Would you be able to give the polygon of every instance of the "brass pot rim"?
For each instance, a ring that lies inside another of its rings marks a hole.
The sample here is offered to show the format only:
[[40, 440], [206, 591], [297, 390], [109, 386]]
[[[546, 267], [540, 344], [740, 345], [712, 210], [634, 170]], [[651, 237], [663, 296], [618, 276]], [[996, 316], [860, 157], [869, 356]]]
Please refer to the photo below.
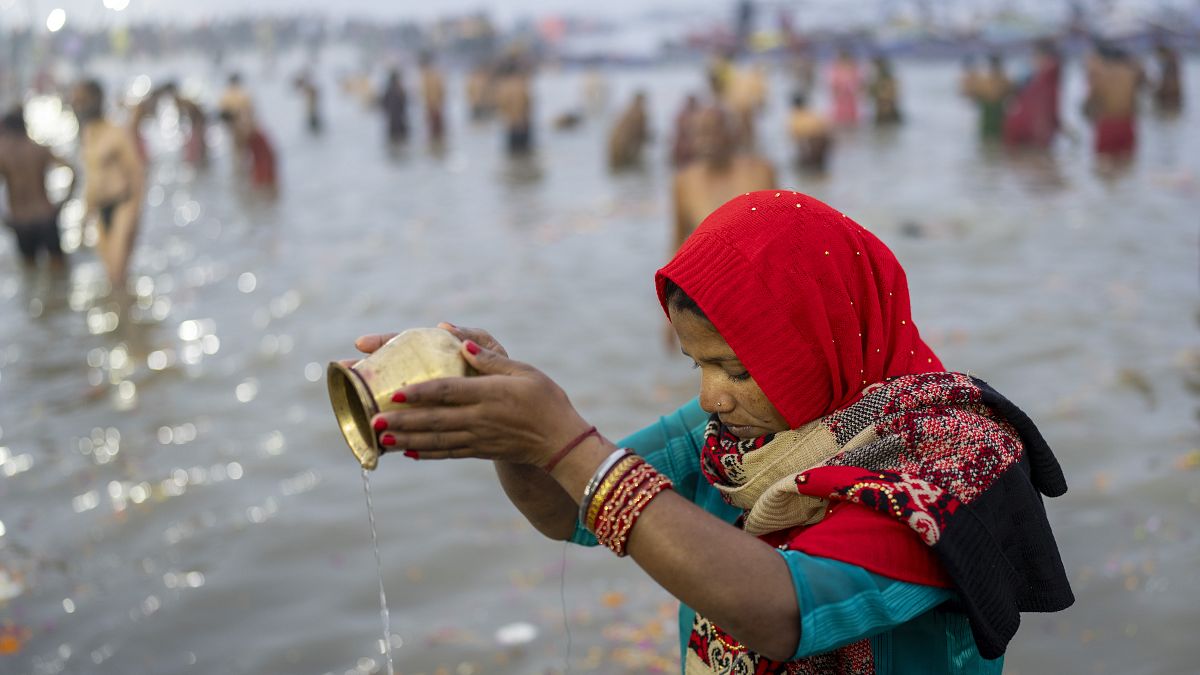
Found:
[[[382, 450], [377, 436], [371, 428], [370, 419], [380, 412], [373, 395], [362, 376], [353, 368], [335, 361], [330, 363], [327, 372], [327, 386], [330, 391], [331, 404], [336, 417], [339, 421], [339, 428], [346, 441], [364, 468], [374, 470]], [[351, 406], [346, 398], [335, 396], [335, 389], [344, 386], [338, 383], [348, 381], [359, 399], [360, 407]], [[362, 425], [355, 424], [355, 410], [365, 412], [366, 418]], [[343, 415], [338, 402], [350, 408], [351, 414]], [[365, 441], [370, 444], [365, 447], [361, 444]]]

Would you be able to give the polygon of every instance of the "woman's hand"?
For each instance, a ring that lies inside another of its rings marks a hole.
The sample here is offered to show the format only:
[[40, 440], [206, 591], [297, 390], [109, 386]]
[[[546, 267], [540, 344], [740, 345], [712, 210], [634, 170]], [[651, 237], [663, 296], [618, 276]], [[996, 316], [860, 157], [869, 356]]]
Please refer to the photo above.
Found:
[[[404, 449], [408, 456], [421, 459], [444, 459], [470, 457], [542, 466], [556, 451], [589, 427], [576, 411], [563, 390], [545, 374], [530, 365], [507, 358], [499, 344], [485, 332], [460, 330], [462, 335], [476, 335], [490, 342], [497, 349], [485, 349], [470, 336], [463, 345], [462, 355], [480, 375], [466, 378], [447, 378], [410, 385], [396, 392], [397, 401], [409, 404], [404, 408], [377, 415], [373, 420], [383, 445], [389, 449]], [[361, 338], [357, 346], [364, 351], [376, 349], [387, 340], [382, 335]]]
[[[470, 340], [487, 349], [507, 356], [507, 351], [492, 335], [485, 330], [476, 328], [463, 328], [447, 322], [439, 322], [437, 327], [448, 331], [464, 342]], [[361, 336], [355, 342], [355, 348], [367, 355], [371, 355], [399, 333], [380, 333]], [[346, 359], [339, 362], [348, 367], [352, 367], [359, 361], [354, 359]]]
[[[459, 327], [447, 322], [440, 322], [437, 327], [448, 331], [463, 341], [471, 340], [483, 348], [496, 352], [504, 356], [508, 356], [507, 350], [489, 333], [484, 329]], [[355, 343], [355, 347], [360, 351], [366, 354], [372, 354], [399, 333], [381, 333], [363, 336], [358, 338]]]

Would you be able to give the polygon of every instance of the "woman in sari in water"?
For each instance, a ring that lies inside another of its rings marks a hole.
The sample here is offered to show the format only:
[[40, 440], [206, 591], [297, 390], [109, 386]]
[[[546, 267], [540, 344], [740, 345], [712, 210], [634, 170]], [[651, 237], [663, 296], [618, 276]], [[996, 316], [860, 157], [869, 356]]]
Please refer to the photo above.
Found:
[[1003, 139], [1006, 145], [1040, 148], [1048, 148], [1059, 129], [1059, 90], [1061, 67], [1059, 56], [1051, 41], [1044, 41], [1037, 44], [1035, 73], [1016, 92], [1006, 110], [1003, 129]]

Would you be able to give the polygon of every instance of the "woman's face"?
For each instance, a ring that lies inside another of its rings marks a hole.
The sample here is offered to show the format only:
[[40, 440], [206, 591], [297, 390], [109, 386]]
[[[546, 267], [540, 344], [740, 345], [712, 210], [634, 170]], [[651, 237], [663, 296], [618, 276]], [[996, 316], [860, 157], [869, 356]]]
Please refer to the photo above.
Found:
[[701, 374], [700, 403], [705, 412], [718, 414], [723, 424], [735, 435], [743, 440], [789, 429], [789, 425], [753, 379], [721, 335], [710, 322], [691, 311], [669, 307], [669, 314], [675, 331], [679, 338], [683, 353], [693, 359]]

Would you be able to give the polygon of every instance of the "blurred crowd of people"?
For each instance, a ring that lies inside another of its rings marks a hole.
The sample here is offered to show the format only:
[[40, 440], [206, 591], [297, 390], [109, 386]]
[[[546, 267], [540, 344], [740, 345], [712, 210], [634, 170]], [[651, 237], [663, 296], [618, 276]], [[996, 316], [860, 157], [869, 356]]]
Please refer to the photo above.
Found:
[[[68, 99], [79, 124], [78, 174], [84, 178], [85, 222], [95, 224], [96, 251], [114, 288], [123, 285], [136, 238], [145, 193], [147, 153], [140, 131], [144, 122], [158, 114], [160, 102], [169, 101], [179, 112], [183, 160], [201, 168], [209, 162], [209, 121], [218, 119], [226, 126], [237, 171], [256, 189], [273, 196], [279, 189], [278, 159], [268, 133], [256, 114], [252, 93], [235, 72], [210, 110], [169, 81], [130, 106], [124, 123], [112, 121], [102, 85], [91, 78], [75, 84]], [[759, 149], [759, 120], [772, 97], [768, 64], [760, 60], [739, 62], [731, 52], [715, 55], [706, 69], [707, 91], [688, 93], [677, 111], [668, 141], [673, 203], [672, 253], [708, 213], [735, 194], [779, 187], [775, 168]], [[889, 56], [873, 54], [866, 69], [853, 51], [841, 48], [820, 74], [816, 52], [797, 48], [784, 65], [788, 111], [783, 135], [767, 134], [771, 139], [788, 138], [794, 167], [805, 174], [827, 172], [839, 136], [850, 133], [867, 118], [878, 128], [903, 124], [908, 118], [901, 106], [901, 85]], [[965, 61], [959, 91], [978, 107], [980, 137], [1007, 146], [1046, 150], [1063, 130], [1059, 112], [1063, 60], [1053, 41], [1037, 42], [1032, 70], [1019, 80], [1008, 77], [1002, 55], [990, 54], [981, 68], [974, 57]], [[1133, 54], [1114, 43], [1098, 41], [1083, 61], [1088, 89], [1082, 110], [1093, 125], [1094, 150], [1103, 157], [1128, 158], [1136, 147], [1136, 119], [1140, 97], [1149, 90], [1155, 109], [1168, 116], [1183, 109], [1180, 55], [1164, 41], [1156, 44], [1151, 78]], [[20, 106], [6, 112], [0, 130], [0, 173], [9, 193], [6, 221], [15, 234], [21, 258], [31, 266], [44, 254], [56, 268], [64, 264], [56, 219], [65, 199], [52, 203], [44, 181], [48, 169], [72, 164], [29, 139]], [[472, 123], [500, 122], [505, 150], [512, 157], [530, 156], [536, 145], [533, 85], [534, 58], [514, 48], [493, 59], [479, 59], [463, 78], [465, 108]], [[410, 94], [404, 67], [392, 67], [377, 89], [367, 76], [346, 78], [340, 83], [344, 93], [355, 96], [380, 112], [387, 143], [402, 146], [412, 137]], [[597, 150], [614, 173], [639, 168], [653, 139], [647, 91], [639, 89], [611, 121], [606, 148]], [[447, 77], [433, 52], [422, 51], [415, 58], [417, 104], [429, 143], [436, 148], [447, 140]], [[585, 73], [581, 106], [552, 118], [553, 128], [567, 131], [604, 108], [609, 94], [603, 73], [594, 67]], [[292, 81], [303, 102], [306, 128], [314, 135], [325, 129], [317, 76], [306, 70]], [[828, 105], [821, 111], [814, 104], [822, 79]]]
[[[1127, 50], [1114, 43], [1098, 41], [1084, 63], [1088, 91], [1082, 106], [1084, 115], [1093, 125], [1093, 146], [1096, 153], [1113, 158], [1129, 158], [1136, 146], [1136, 118], [1139, 98], [1147, 89], [1159, 114], [1176, 115], [1182, 108], [1183, 102], [1179, 54], [1163, 41], [1155, 46], [1156, 78], [1152, 80], [1137, 59]], [[997, 139], [1010, 146], [1046, 148], [1063, 129], [1059, 113], [1062, 58], [1053, 42], [1043, 41], [1037, 44], [1035, 70], [1022, 82], [1013, 82], [1006, 73], [1003, 58], [997, 54], [989, 55], [985, 68], [980, 69], [973, 60], [965, 61], [960, 87], [961, 93], [979, 106], [979, 133], [986, 139]]]
[[[0, 177], [7, 189], [8, 207], [4, 219], [15, 236], [23, 263], [30, 268], [44, 255], [55, 270], [66, 265], [60, 238], [59, 217], [64, 205], [74, 194], [78, 178], [83, 177], [84, 223], [94, 226], [96, 255], [103, 265], [112, 289], [123, 288], [138, 233], [146, 193], [149, 153], [141, 132], [142, 125], [158, 114], [159, 104], [168, 99], [177, 109], [185, 138], [182, 150], [184, 160], [198, 167], [208, 163], [208, 115], [199, 103], [181, 94], [175, 82], [168, 82], [130, 106], [123, 121], [112, 115], [102, 83], [89, 77], [72, 85], [67, 100], [79, 127], [77, 163], [69, 162], [33, 140], [27, 131], [24, 108], [21, 104], [5, 112], [0, 130]], [[239, 172], [247, 174], [253, 186], [271, 195], [278, 188], [275, 153], [255, 114], [252, 98], [235, 72], [218, 102], [216, 117], [227, 123]], [[61, 198], [52, 202], [47, 182], [48, 171], [59, 166], [68, 167], [73, 177]]]
[[[774, 167], [756, 148], [756, 123], [769, 98], [766, 70], [761, 63], [739, 66], [728, 56], [717, 56], [708, 69], [709, 91], [706, 96], [688, 95], [677, 115], [671, 157], [676, 169], [673, 192], [676, 218], [674, 244], [677, 248], [704, 217], [718, 205], [738, 193], [777, 188]], [[863, 98], [869, 99], [875, 127], [897, 126], [907, 119], [901, 108], [900, 84], [891, 61], [885, 54], [873, 55], [868, 74], [850, 49], [841, 49], [823, 74], [828, 91], [828, 111], [818, 111], [812, 104], [818, 81], [818, 64], [811, 53], [799, 50], [788, 65], [791, 105], [787, 120], [794, 165], [803, 172], [826, 172], [836, 137], [857, 127], [864, 116]], [[1110, 161], [1128, 160], [1136, 147], [1136, 119], [1140, 97], [1149, 90], [1156, 111], [1167, 116], [1178, 114], [1184, 104], [1179, 53], [1161, 40], [1154, 48], [1153, 79], [1130, 52], [1114, 43], [1098, 40], [1084, 60], [1087, 89], [1082, 111], [1093, 126], [1093, 147], [1098, 156]], [[986, 69], [978, 69], [974, 58], [966, 60], [959, 91], [979, 107], [979, 133], [983, 140], [1029, 151], [1047, 151], [1057, 135], [1064, 132], [1059, 113], [1062, 58], [1053, 40], [1036, 42], [1032, 70], [1020, 80], [1009, 79], [1000, 54], [988, 55]], [[623, 126], [643, 104], [641, 94], [613, 132], [613, 143], [649, 138], [647, 133], [630, 134]]]

